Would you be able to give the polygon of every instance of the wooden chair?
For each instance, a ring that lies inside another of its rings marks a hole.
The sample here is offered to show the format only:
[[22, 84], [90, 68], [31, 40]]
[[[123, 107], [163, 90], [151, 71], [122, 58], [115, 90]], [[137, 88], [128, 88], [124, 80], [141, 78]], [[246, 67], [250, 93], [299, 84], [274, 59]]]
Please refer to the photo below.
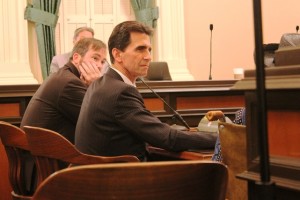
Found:
[[94, 165], [79, 166], [66, 169], [57, 172], [48, 178], [40, 185], [32, 199], [33, 200], [45, 199], [49, 200], [56, 199], [88, 200], [103, 199], [108, 200], [115, 199], [122, 200], [126, 199], [135, 200], [191, 200], [224, 200], [225, 196], [228, 176], [227, 168], [221, 163], [209, 161], [163, 161], [159, 162], [127, 163], [118, 164]]
[[63, 168], [60, 164], [63, 162], [69, 165], [79, 165], [96, 164], [105, 163], [128, 162], [139, 162], [138, 158], [134, 156], [129, 155], [110, 157], [97, 156], [84, 154], [77, 150], [75, 146], [64, 137], [58, 133], [54, 131], [48, 129], [30, 126], [24, 126], [28, 142], [30, 148], [31, 154], [35, 156], [38, 174], [38, 185], [52, 173], [59, 170]]
[[[6, 122], [0, 121], [0, 137], [5, 149], [6, 154], [8, 159], [9, 167], [9, 179], [11, 186], [13, 190], [11, 193], [13, 199], [21, 199], [25, 200], [26, 199], [30, 199], [34, 191], [34, 183], [30, 184], [30, 181], [26, 175], [28, 164], [27, 166], [28, 158], [32, 163], [33, 159], [29, 151], [29, 147], [27, 141], [24, 131], [20, 129], [20, 128]], [[29, 183], [29, 187], [26, 187], [26, 183]]]

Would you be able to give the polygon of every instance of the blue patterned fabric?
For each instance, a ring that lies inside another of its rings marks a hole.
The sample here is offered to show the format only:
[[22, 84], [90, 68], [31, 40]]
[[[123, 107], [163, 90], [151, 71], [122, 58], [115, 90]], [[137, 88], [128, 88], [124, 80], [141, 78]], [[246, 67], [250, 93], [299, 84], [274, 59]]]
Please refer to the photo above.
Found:
[[243, 109], [237, 111], [235, 116], [235, 120], [234, 118], [233, 123], [242, 125], [246, 125], [246, 119], [245, 108], [241, 108]]
[[215, 146], [214, 155], [212, 156], [212, 160], [215, 161], [222, 162], [221, 146], [220, 143], [219, 137], [218, 135]]

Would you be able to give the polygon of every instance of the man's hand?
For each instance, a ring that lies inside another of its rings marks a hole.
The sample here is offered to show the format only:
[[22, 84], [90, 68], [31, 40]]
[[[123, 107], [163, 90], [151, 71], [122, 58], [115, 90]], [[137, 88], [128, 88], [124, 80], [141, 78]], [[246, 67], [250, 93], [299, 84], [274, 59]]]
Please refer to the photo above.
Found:
[[79, 66], [80, 75], [80, 79], [88, 86], [95, 80], [101, 76], [101, 72], [100, 67], [99, 67], [93, 62], [82, 62]]

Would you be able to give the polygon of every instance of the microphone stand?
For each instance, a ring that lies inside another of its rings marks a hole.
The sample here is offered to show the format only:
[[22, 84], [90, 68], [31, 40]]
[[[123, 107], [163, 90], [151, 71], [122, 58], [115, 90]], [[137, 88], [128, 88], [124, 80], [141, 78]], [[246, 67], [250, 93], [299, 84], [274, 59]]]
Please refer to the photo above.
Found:
[[213, 24], [210, 24], [210, 29], [211, 33], [210, 40], [210, 69], [209, 76], [209, 80], [212, 80], [211, 70], [212, 68], [212, 36]]
[[168, 106], [170, 110], [174, 113], [174, 116], [178, 118], [189, 131], [190, 129], [190, 128], [186, 121], [185, 121], [179, 113], [175, 110], [160, 96], [146, 83], [145, 84], [144, 80], [141, 79], [143, 78], [139, 78], [139, 79], [143, 84], [147, 86], [147, 88], [151, 90], [153, 94], [155, 94], [164, 104]]

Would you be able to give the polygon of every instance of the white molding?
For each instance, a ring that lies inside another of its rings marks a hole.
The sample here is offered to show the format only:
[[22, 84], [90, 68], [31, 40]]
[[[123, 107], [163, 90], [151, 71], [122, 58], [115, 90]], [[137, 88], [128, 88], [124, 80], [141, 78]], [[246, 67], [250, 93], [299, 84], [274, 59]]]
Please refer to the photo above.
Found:
[[184, 21], [184, 5], [182, 0], [157, 0], [157, 5], [159, 8], [159, 16], [157, 29], [155, 34], [157, 39], [154, 45], [158, 47], [155, 54], [156, 60], [161, 61], [167, 61], [172, 78], [172, 79], [177, 81], [184, 80], [194, 80], [194, 78], [187, 67], [185, 47]]
[[0, 4], [0, 9], [3, 10], [2, 19], [4, 23], [0, 23], [0, 31], [3, 39], [0, 43], [1, 47], [0, 54], [3, 54], [0, 57], [0, 85], [6, 85], [29, 84], [38, 84], [37, 80], [34, 78], [30, 68], [29, 60], [28, 43], [28, 31], [27, 20], [24, 20], [24, 9], [26, 6], [26, 1], [19, 1], [3, 0], [1, 6]]
[[[56, 39], [61, 41], [61, 53], [68, 52], [73, 48], [72, 38], [73, 36], [74, 30], [80, 26], [88, 26], [94, 29], [95, 33], [95, 37], [107, 43], [110, 35], [115, 25], [123, 21], [130, 20], [134, 20], [134, 13], [131, 7], [130, 0], [113, 0], [106, 2], [101, 1], [103, 0], [84, 0], [81, 2], [85, 4], [85, 12], [82, 12], [82, 10], [76, 7], [72, 1], [68, 1], [62, 0], [62, 4], [60, 8], [60, 12], [62, 17], [63, 18], [59, 19], [62, 23], [60, 28], [64, 30], [60, 36], [62, 38]], [[110, 3], [112, 7], [112, 11], [108, 13], [103, 14], [101, 13], [97, 13], [95, 7], [100, 3]], [[109, 61], [109, 55], [108, 58]]]
[[[10, 72], [8, 73], [1, 73], [0, 78], [0, 85], [21, 85], [34, 84], [38, 84], [37, 80], [33, 79], [32, 73], [30, 72]], [[14, 68], [10, 65], [9, 66], [10, 68]], [[0, 66], [0, 70], [1, 68], [3, 66]]]

